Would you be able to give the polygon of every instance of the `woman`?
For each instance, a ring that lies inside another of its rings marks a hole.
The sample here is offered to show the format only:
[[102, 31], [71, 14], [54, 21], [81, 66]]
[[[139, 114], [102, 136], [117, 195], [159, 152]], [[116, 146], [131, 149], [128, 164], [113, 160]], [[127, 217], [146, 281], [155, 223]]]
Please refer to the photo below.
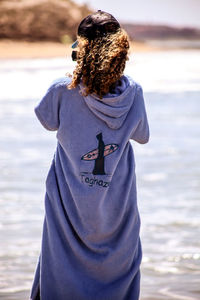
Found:
[[140, 266], [142, 254], [139, 235], [140, 221], [137, 204], [134, 154], [129, 140], [132, 139], [140, 143], [148, 143], [149, 131], [141, 86], [129, 77], [123, 75], [129, 47], [127, 35], [113, 15], [100, 11], [86, 17], [80, 24], [78, 30], [78, 39], [73, 47], [77, 47], [72, 56], [78, 61], [72, 78], [60, 79], [53, 83], [35, 110], [37, 117], [45, 128], [49, 130], [57, 130], [57, 148], [46, 180], [45, 213], [41, 253], [35, 276], [31, 295], [31, 299], [54, 300], [135, 300], [139, 299], [140, 281]]

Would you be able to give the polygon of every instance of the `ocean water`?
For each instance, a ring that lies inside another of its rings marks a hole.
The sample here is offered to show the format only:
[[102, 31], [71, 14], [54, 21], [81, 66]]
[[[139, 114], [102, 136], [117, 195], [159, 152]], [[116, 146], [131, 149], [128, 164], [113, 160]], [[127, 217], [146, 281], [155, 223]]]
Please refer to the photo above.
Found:
[[[140, 145], [133, 142], [136, 158], [137, 185], [138, 191], [138, 203], [142, 221], [141, 234], [143, 250], [141, 293], [141, 300], [200, 300], [200, 115], [200, 51], [194, 50], [180, 51], [137, 53], [131, 56], [125, 72], [130, 75], [143, 86], [151, 134], [150, 142], [145, 145]], [[54, 78], [63, 77], [65, 73], [73, 71], [74, 63], [64, 58], [53, 58], [55, 59], [0, 60], [0, 177], [0, 299], [7, 300], [23, 300], [28, 299], [40, 248], [42, 226], [44, 213], [43, 202], [45, 190], [45, 180], [56, 145], [55, 133], [46, 131], [38, 122], [33, 111], [34, 107], [39, 101]]]

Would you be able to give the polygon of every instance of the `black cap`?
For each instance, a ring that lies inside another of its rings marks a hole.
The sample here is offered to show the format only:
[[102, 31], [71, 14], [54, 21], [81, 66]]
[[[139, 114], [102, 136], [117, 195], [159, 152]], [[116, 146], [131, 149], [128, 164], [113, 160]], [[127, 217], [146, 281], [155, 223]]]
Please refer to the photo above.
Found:
[[108, 34], [109, 33], [116, 33], [116, 32], [120, 27], [120, 25], [118, 21], [110, 14], [106, 12], [99, 10], [96, 13], [89, 15], [81, 21], [81, 22], [78, 28], [78, 35], [84, 37], [85, 37], [90, 40], [94, 40], [96, 38], [101, 37]]

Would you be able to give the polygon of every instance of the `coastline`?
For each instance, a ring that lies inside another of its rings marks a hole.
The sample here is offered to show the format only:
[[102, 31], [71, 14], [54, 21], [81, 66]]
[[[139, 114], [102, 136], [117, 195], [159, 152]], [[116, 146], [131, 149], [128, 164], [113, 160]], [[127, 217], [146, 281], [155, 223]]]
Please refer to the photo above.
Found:
[[[64, 44], [56, 42], [36, 42], [20, 41], [10, 40], [4, 39], [6, 40], [0, 40], [0, 59], [17, 59], [38, 58], [42, 58], [61, 57], [70, 56], [72, 51], [71, 44]], [[135, 52], [161, 51], [162, 47], [157, 46], [153, 46], [143, 42], [130, 42], [130, 53]]]
[[[71, 56], [71, 43], [66, 44], [57, 42], [45, 41], [39, 41], [33, 42], [8, 39], [0, 39], [0, 59], [20, 59], [43, 58], [68, 57]], [[176, 40], [155, 40], [151, 41], [130, 41], [130, 54], [133, 53], [156, 52], [162, 51], [181, 50], [200, 50], [200, 41]]]

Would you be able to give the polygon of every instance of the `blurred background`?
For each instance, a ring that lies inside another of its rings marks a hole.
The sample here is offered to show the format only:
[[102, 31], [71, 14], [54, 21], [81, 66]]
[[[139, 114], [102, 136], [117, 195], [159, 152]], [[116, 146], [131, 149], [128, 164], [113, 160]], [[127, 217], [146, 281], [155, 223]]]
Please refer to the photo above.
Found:
[[0, 174], [0, 300], [28, 300], [40, 248], [44, 211], [45, 180], [56, 146], [56, 134], [43, 129], [34, 115], [34, 109], [53, 80], [73, 71], [75, 63], [71, 61], [71, 44], [76, 38], [76, 31], [80, 20], [91, 12], [101, 9], [113, 14], [127, 31], [131, 41], [131, 51], [125, 72], [143, 87], [151, 134], [150, 142], [145, 145], [132, 144], [135, 151], [138, 195], [138, 203], [142, 221], [141, 234], [143, 249], [141, 300], [200, 300], [200, 157], [199, 153], [200, 143], [200, 0], [168, 0], [164, 1], [152, 0], [129, 1], [65, 0], [16, 0], [8, 1], [0, 0]]

